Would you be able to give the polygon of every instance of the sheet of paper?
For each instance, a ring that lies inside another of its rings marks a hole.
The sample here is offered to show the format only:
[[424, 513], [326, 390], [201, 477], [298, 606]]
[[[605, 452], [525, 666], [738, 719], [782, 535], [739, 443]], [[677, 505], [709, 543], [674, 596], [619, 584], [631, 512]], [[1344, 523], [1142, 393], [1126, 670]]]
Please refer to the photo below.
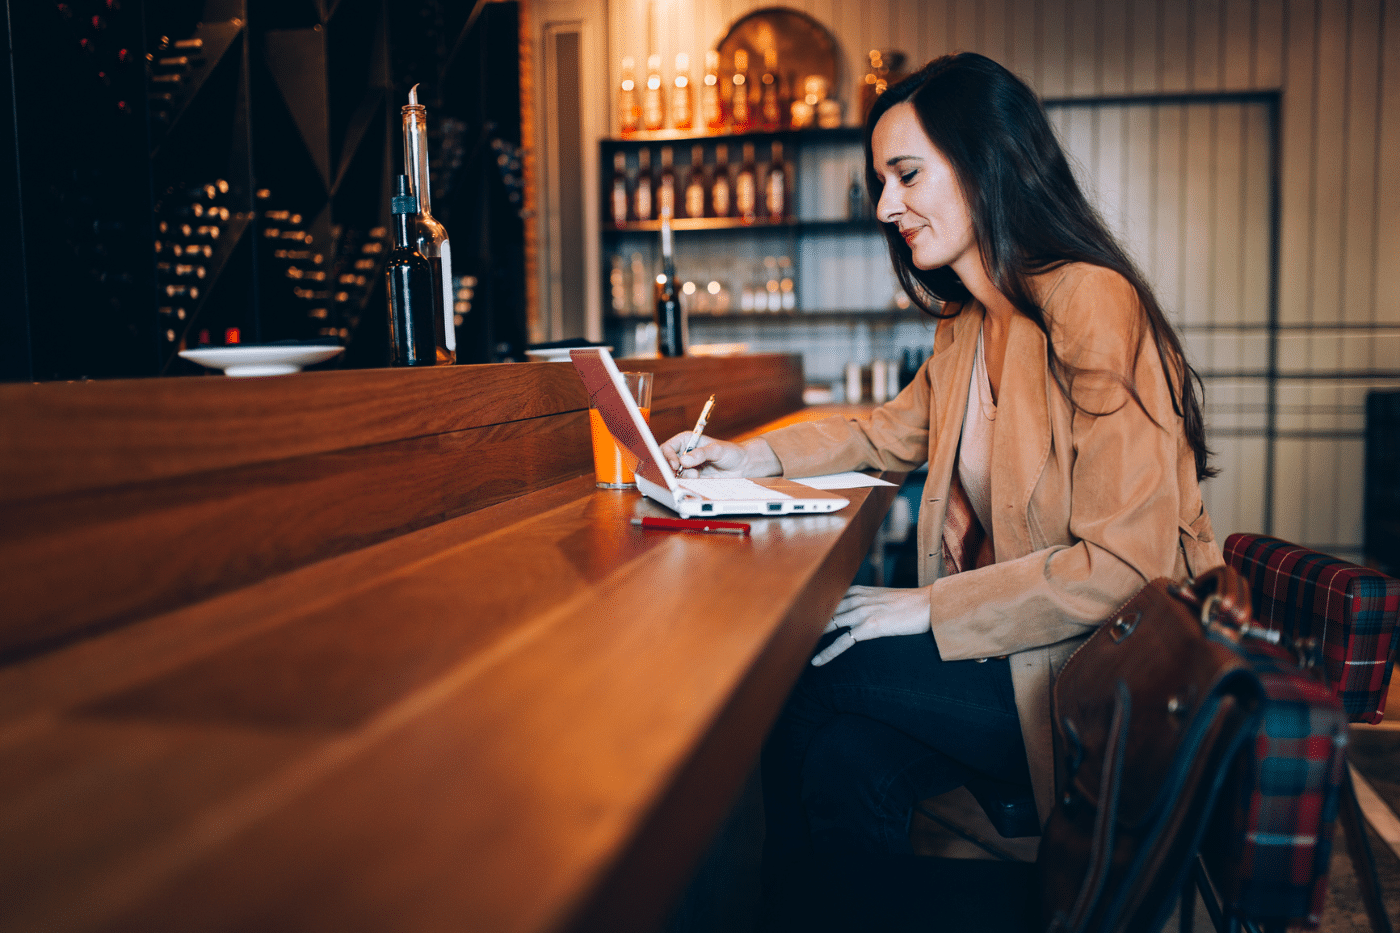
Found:
[[885, 480], [860, 472], [852, 471], [811, 477], [792, 478], [792, 481], [820, 490], [833, 490], [896, 485]]

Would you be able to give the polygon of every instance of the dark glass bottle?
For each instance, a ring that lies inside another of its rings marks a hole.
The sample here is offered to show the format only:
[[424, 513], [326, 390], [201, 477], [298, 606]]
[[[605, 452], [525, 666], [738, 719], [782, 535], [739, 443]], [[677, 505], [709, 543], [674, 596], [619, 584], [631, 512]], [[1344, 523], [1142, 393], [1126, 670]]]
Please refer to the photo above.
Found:
[[735, 180], [734, 193], [738, 216], [742, 224], [750, 225], [756, 222], [758, 204], [757, 173], [753, 143], [744, 143], [742, 147], [743, 161]]
[[701, 218], [705, 216], [706, 175], [703, 146], [697, 144], [692, 147], [691, 163], [683, 199], [685, 216], [692, 218]]
[[716, 161], [710, 197], [711, 205], [711, 216], [725, 218], [731, 216], [733, 204], [733, 187], [728, 159], [729, 149], [728, 144], [720, 143], [716, 149]]
[[639, 166], [636, 185], [633, 195], [633, 218], [640, 222], [645, 222], [653, 219], [653, 183], [650, 151], [649, 147], [642, 147], [638, 153]]
[[433, 274], [428, 260], [415, 249], [412, 241], [418, 211], [416, 198], [410, 194], [407, 175], [398, 175], [395, 179], [395, 195], [392, 200], [395, 245], [385, 261], [390, 323], [390, 366], [431, 366], [437, 363], [435, 332], [436, 310], [433, 300]]
[[775, 140], [772, 144], [772, 156], [765, 186], [765, 211], [770, 222], [779, 223], [785, 220], [787, 209], [787, 171], [783, 161], [782, 143]]
[[620, 151], [614, 154], [614, 172], [611, 191], [611, 212], [614, 225], [618, 227], [625, 227], [629, 218], [629, 187], [625, 153]]
[[456, 363], [456, 333], [454, 319], [454, 287], [450, 241], [446, 229], [432, 215], [429, 170], [426, 107], [417, 102], [417, 84], [409, 91], [409, 103], [402, 108], [405, 151], [405, 173], [409, 178], [411, 191], [417, 201], [417, 220], [414, 244], [419, 253], [429, 262], [434, 280], [435, 332], [437, 362], [441, 364]]
[[663, 214], [661, 221], [661, 230], [663, 270], [657, 280], [656, 297], [656, 321], [658, 332], [658, 347], [661, 357], [676, 357], [686, 355], [686, 325], [677, 290], [672, 245], [672, 233], [670, 216]]
[[660, 150], [661, 156], [661, 166], [656, 191], [656, 203], [655, 207], [659, 216], [676, 216], [677, 184], [673, 161], [674, 160], [672, 146], [662, 146]]

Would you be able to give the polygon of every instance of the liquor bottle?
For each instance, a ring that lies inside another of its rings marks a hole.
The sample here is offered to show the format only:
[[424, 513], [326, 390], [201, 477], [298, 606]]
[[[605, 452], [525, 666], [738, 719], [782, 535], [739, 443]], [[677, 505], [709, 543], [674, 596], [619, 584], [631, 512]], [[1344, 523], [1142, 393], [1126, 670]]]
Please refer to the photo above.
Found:
[[641, 111], [634, 73], [634, 59], [626, 56], [622, 61], [622, 77], [618, 94], [618, 114], [621, 135], [625, 137], [633, 135], [641, 128]]
[[847, 192], [847, 209], [848, 219], [853, 221], [868, 219], [868, 202], [861, 180], [859, 171], [853, 171], [850, 185]]
[[661, 57], [658, 53], [648, 56], [646, 86], [643, 94], [642, 107], [643, 126], [649, 131], [661, 130], [664, 126], [666, 110], [665, 105], [665, 94], [660, 73]]
[[647, 267], [640, 252], [634, 252], [629, 259], [630, 277], [632, 286], [631, 305], [633, 314], [643, 318], [651, 311], [655, 310], [648, 305], [652, 297], [648, 290], [648, 285], [653, 282], [654, 276], [648, 272]]
[[417, 84], [409, 90], [409, 103], [402, 108], [404, 143], [404, 165], [417, 206], [417, 221], [414, 247], [429, 261], [434, 285], [433, 305], [436, 310], [436, 355], [438, 363], [451, 364], [456, 362], [456, 329], [453, 321], [452, 262], [450, 241], [446, 229], [431, 215], [431, 202], [426, 107], [417, 103]]
[[675, 64], [674, 89], [671, 94], [671, 126], [678, 130], [688, 130], [692, 128], [694, 120], [694, 96], [690, 81], [688, 53], [677, 53]]
[[626, 156], [624, 152], [620, 151], [614, 154], [614, 171], [611, 192], [611, 208], [613, 224], [618, 227], [624, 227], [628, 221], [629, 211], [628, 180], [626, 164]]
[[787, 171], [783, 161], [781, 142], [775, 141], [772, 145], [772, 158], [765, 186], [765, 206], [767, 215], [770, 222], [778, 223], [784, 221], [786, 213]]
[[627, 271], [623, 257], [619, 254], [614, 254], [610, 260], [611, 268], [609, 276], [610, 294], [611, 298], [610, 305], [613, 314], [619, 316], [627, 316], [630, 310], [627, 276]]
[[793, 99], [790, 106], [790, 128], [795, 129], [804, 129], [813, 125], [816, 118], [816, 106], [824, 95], [825, 79], [817, 74], [806, 77], [804, 84], [805, 93]]
[[748, 56], [745, 50], [739, 49], [735, 53], [730, 100], [730, 109], [732, 129], [737, 133], [749, 132], [752, 128], [753, 124], [749, 101], [749, 91], [747, 80]]
[[160, 51], [175, 50], [197, 53], [201, 53], [203, 48], [203, 40], [199, 38], [193, 38], [181, 39], [172, 41], [168, 36], [161, 36], [156, 43], [157, 47]]
[[671, 146], [662, 146], [660, 150], [661, 162], [656, 191], [656, 208], [658, 215], [664, 218], [674, 218], [676, 214], [676, 182], [673, 164], [673, 150]]
[[661, 234], [663, 270], [656, 280], [656, 323], [658, 331], [658, 350], [663, 357], [685, 356], [686, 348], [685, 322], [676, 287], [676, 277], [672, 252], [672, 231], [669, 217], [663, 214], [661, 221]]
[[726, 218], [732, 215], [732, 186], [728, 161], [729, 148], [727, 144], [722, 143], [716, 147], [716, 161], [711, 189], [711, 209], [713, 217]]
[[737, 214], [741, 222], [746, 225], [753, 224], [757, 217], [757, 181], [754, 157], [754, 144], [744, 142], [742, 150], [743, 160], [735, 180], [735, 198]]
[[638, 153], [639, 168], [634, 196], [633, 217], [640, 222], [650, 221], [653, 216], [653, 197], [650, 152], [649, 148], [643, 146]]
[[436, 365], [435, 324], [440, 318], [434, 305], [434, 287], [432, 271], [428, 260], [415, 248], [413, 227], [418, 209], [416, 198], [409, 193], [409, 183], [406, 174], [395, 177], [395, 194], [391, 202], [394, 225], [394, 245], [385, 262], [390, 326], [390, 366], [427, 366]]
[[706, 51], [705, 73], [701, 93], [701, 117], [707, 132], [717, 132], [723, 130], [725, 125], [725, 118], [721, 98], [718, 72], [720, 59], [717, 51]]
[[781, 310], [787, 312], [795, 311], [796, 306], [795, 284], [793, 274], [793, 266], [791, 258], [786, 255], [778, 258], [778, 269], [780, 278]]
[[703, 218], [705, 214], [705, 198], [706, 184], [703, 146], [697, 144], [692, 147], [691, 163], [684, 193], [685, 216], [692, 218]]
[[776, 131], [782, 127], [782, 111], [778, 78], [776, 49], [770, 48], [764, 52], [765, 68], [761, 78], [759, 118], [762, 128], [767, 131]]

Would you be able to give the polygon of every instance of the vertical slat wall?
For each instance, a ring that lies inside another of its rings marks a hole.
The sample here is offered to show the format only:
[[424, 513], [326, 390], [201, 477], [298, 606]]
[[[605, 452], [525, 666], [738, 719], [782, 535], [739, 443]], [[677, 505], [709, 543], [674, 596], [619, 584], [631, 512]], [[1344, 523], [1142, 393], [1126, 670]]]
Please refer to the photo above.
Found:
[[[1400, 6], [1396, 0], [786, 0], [830, 27], [844, 57], [840, 88], [849, 118], [854, 81], [869, 48], [900, 48], [915, 64], [956, 48], [987, 53], [1025, 77], [1044, 98], [1068, 100], [1055, 109], [1073, 150], [1086, 146], [1095, 169], [1085, 182], [1117, 207], [1111, 219], [1133, 244], [1175, 319], [1184, 325], [1195, 363], [1209, 375], [1211, 426], [1224, 472], [1209, 491], [1219, 531], [1267, 529], [1351, 558], [1360, 551], [1364, 397], [1370, 388], [1400, 385], [1400, 240], [1390, 227], [1400, 211]], [[624, 54], [643, 60], [653, 47], [668, 65], [681, 50], [699, 63], [737, 18], [768, 3], [756, 0], [608, 0], [609, 93]], [[1258, 167], [1268, 164], [1267, 105], [1243, 103], [1077, 107], [1075, 98], [1277, 91], [1277, 201], [1271, 201]], [[1269, 223], [1277, 211], [1277, 302], [1272, 319], [1267, 278]], [[1272, 497], [1261, 499], [1271, 445]], [[1275, 435], [1267, 434], [1271, 401]]]
[[1132, 103], [1063, 103], [1050, 106], [1050, 116], [1092, 200], [1151, 281], [1204, 380], [1209, 441], [1222, 474], [1204, 489], [1213, 520], [1223, 532], [1269, 527], [1266, 491], [1271, 483], [1269, 396], [1277, 384], [1271, 364], [1270, 286], [1273, 275], [1271, 234], [1274, 104], [1272, 94], [1252, 97], [1225, 96], [1195, 100], [1140, 98]]

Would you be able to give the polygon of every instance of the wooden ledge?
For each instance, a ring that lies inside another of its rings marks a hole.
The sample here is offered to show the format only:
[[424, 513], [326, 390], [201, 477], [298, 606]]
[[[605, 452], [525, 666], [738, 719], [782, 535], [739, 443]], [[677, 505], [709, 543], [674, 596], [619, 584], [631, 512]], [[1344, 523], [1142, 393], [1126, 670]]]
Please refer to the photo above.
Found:
[[18, 894], [0, 905], [0, 927], [50, 930], [316, 928], [536, 930], [648, 928], [660, 918], [755, 760], [764, 734], [854, 572], [893, 496], [889, 488], [851, 491], [852, 506], [833, 515], [756, 520], [752, 538], [643, 532], [629, 518], [655, 509], [632, 493], [596, 491], [585, 476], [493, 510], [465, 516], [162, 616], [0, 673], [0, 773], [6, 774], [0, 868]]
[[[7, 559], [0, 648], [58, 639], [0, 665], [0, 873], [7, 880], [0, 929], [101, 930], [375, 929], [533, 931], [654, 929], [758, 756], [762, 738], [871, 542], [895, 491], [888, 487], [850, 491], [851, 506], [837, 514], [755, 519], [752, 537], [644, 532], [629, 519], [658, 509], [634, 494], [593, 488], [585, 415], [566, 366], [537, 364], [481, 373], [499, 400], [497, 414], [452, 410], [491, 393], [471, 393], [462, 373], [374, 374], [348, 397], [340, 379], [176, 380], [161, 384], [0, 387], [0, 436], [22, 438], [35, 462], [6, 468], [29, 485], [0, 504], [0, 558]], [[801, 363], [772, 356], [732, 361], [661, 361], [652, 421], [661, 436], [688, 427], [711, 390], [724, 392], [715, 434], [733, 436], [797, 408]], [[235, 412], [224, 425], [247, 443], [219, 445], [217, 429], [181, 429], [234, 403], [263, 398], [265, 433]], [[414, 420], [368, 389], [425, 385], [445, 400]], [[134, 415], [125, 438], [103, 393], [146, 399], [161, 416]], [[507, 388], [558, 384], [554, 399], [523, 404]], [[62, 464], [82, 450], [110, 458], [93, 473]], [[518, 478], [494, 499], [482, 493], [482, 474]], [[140, 453], [163, 435], [182, 466]], [[321, 417], [284, 407], [293, 395]], [[43, 424], [52, 444], [30, 437]]]

